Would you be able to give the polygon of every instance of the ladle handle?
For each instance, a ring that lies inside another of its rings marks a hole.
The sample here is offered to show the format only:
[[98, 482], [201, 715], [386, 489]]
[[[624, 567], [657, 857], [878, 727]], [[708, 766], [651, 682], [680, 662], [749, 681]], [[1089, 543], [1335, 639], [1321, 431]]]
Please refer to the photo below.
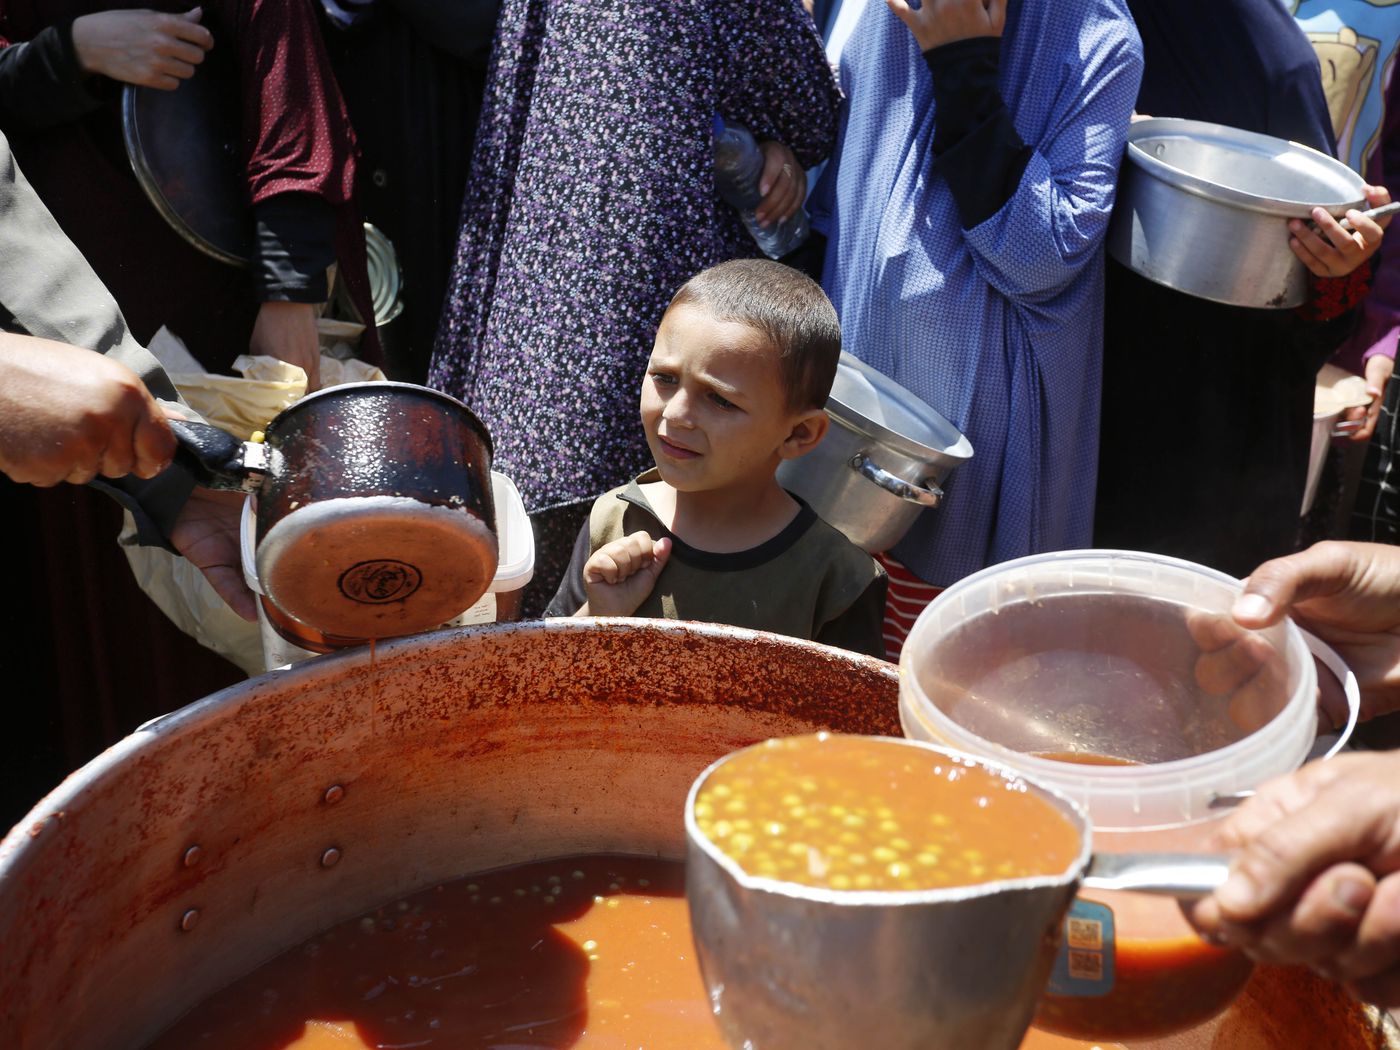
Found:
[[205, 423], [181, 420], [170, 420], [170, 427], [177, 441], [175, 461], [191, 473], [199, 484], [209, 488], [249, 492], [256, 491], [267, 471], [267, 449], [261, 445], [242, 441], [223, 430]]
[[[1400, 211], [1400, 202], [1394, 202], [1361, 212], [1364, 217], [1374, 220], [1388, 217]], [[1351, 224], [1344, 217], [1340, 222], [1341, 226], [1348, 231], [1352, 230]]]
[[1226, 856], [1188, 853], [1129, 853], [1125, 854], [1094, 854], [1082, 883], [1085, 888], [1128, 891], [1175, 897], [1182, 900], [1195, 900], [1210, 894], [1225, 881], [1229, 870], [1229, 862]]

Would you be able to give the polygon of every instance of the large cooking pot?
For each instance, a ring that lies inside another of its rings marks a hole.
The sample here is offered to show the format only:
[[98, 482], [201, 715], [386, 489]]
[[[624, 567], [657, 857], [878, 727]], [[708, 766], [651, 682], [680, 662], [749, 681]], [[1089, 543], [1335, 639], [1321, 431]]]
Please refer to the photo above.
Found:
[[[216, 989], [315, 932], [455, 875], [554, 856], [607, 850], [680, 859], [684, 855], [683, 802], [691, 780], [715, 758], [758, 739], [821, 727], [886, 734], [896, 729], [896, 675], [887, 664], [810, 643], [732, 628], [664, 622], [567, 620], [444, 632], [339, 654], [249, 681], [150, 724], [81, 769], [45, 799], [0, 843], [0, 1045], [9, 1050], [133, 1050]], [[1210, 1032], [1172, 1045], [1173, 1050], [1400, 1047], [1400, 1039], [1329, 986], [1303, 973], [1264, 971], [1225, 1021], [1233, 1040], [1220, 1044]]]
[[294, 640], [312, 633], [332, 640], [332, 647], [367, 639], [403, 636], [436, 627], [469, 608], [485, 591], [496, 572], [498, 552], [490, 472], [492, 445], [484, 427], [464, 404], [435, 390], [400, 382], [343, 384], [305, 397], [278, 414], [267, 427], [264, 443], [244, 442], [209, 425], [175, 421], [179, 460], [206, 486], [257, 493], [256, 567], [270, 619]]
[[872, 554], [890, 549], [902, 538], [924, 509], [937, 507], [944, 496], [943, 488], [953, 470], [972, 456], [971, 442], [943, 417], [909, 391], [844, 351], [826, 407], [831, 423], [827, 434], [814, 450], [802, 457], [781, 463], [777, 476], [782, 485], [808, 502], [825, 521], [842, 531], [853, 543]]
[[1308, 298], [1308, 270], [1288, 247], [1289, 219], [1309, 219], [1316, 205], [1341, 218], [1349, 208], [1365, 208], [1364, 180], [1339, 160], [1297, 143], [1215, 124], [1172, 118], [1153, 118], [1132, 123], [1106, 248], [1112, 258], [1151, 280], [1193, 296], [1231, 305], [1278, 309], [1297, 307]]

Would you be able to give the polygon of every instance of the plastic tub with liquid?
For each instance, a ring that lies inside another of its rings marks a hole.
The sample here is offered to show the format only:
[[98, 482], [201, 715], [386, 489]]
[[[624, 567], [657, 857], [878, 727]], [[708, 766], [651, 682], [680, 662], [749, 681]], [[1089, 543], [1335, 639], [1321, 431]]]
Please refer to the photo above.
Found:
[[[1176, 559], [1128, 552], [1077, 551], [1027, 557], [985, 570], [948, 588], [923, 611], [908, 637], [900, 663], [900, 712], [905, 733], [1010, 764], [1082, 804], [1093, 822], [1095, 852], [1204, 851], [1224, 811], [1211, 805], [1219, 796], [1248, 791], [1301, 765], [1313, 745], [1318, 726], [1315, 665], [1303, 634], [1289, 621], [1263, 631], [1245, 631], [1228, 616], [1241, 583], [1219, 572]], [[1082, 893], [1068, 916], [1055, 972], [1035, 1024], [1066, 1035], [1105, 1040], [1148, 1038], [1191, 1027], [1224, 1010], [1244, 986], [1253, 968], [1243, 954], [1211, 946], [1196, 936], [1173, 900], [1121, 893]]]

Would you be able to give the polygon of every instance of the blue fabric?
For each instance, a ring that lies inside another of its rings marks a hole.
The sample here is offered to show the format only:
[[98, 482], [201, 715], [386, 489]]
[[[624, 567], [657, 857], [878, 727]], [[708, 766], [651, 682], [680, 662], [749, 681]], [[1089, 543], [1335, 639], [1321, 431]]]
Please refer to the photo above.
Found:
[[1103, 305], [1103, 242], [1142, 66], [1141, 45], [1124, 4], [1116, 0], [1012, 0], [1003, 39], [999, 86], [1018, 131], [1034, 153], [1013, 198], [991, 219], [964, 231], [948, 186], [930, 172], [935, 115], [930, 76], [910, 31], [878, 0], [870, 0], [842, 56], [841, 79], [847, 98], [835, 158], [824, 175], [813, 203], [814, 224], [830, 238], [823, 281], [840, 314], [845, 348], [920, 397], [970, 437], [975, 456], [952, 477], [948, 498], [938, 510], [922, 514], [894, 555], [926, 581], [943, 587], [989, 564], [1035, 552], [1083, 546], [1090, 542], [1095, 484]]

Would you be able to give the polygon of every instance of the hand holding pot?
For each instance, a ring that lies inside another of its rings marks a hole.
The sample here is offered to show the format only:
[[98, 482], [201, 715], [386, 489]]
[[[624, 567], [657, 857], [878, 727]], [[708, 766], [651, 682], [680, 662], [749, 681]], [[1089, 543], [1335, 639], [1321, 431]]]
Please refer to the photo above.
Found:
[[1216, 848], [1238, 851], [1225, 884], [1191, 909], [1191, 919], [1206, 936], [1242, 948], [1258, 961], [1311, 966], [1324, 976], [1344, 983], [1359, 999], [1387, 1006], [1400, 1004], [1400, 754], [1354, 754], [1311, 765], [1268, 784], [1232, 815], [1213, 843]]
[[0, 471], [15, 481], [47, 487], [66, 481], [82, 485], [99, 475], [115, 479], [131, 474], [151, 479], [169, 464], [176, 445], [161, 409], [137, 375], [117, 362], [92, 351], [52, 341], [11, 334], [0, 334]]
[[[1346, 276], [1362, 265], [1380, 248], [1389, 217], [1377, 221], [1366, 217], [1356, 209], [1348, 210], [1346, 218], [1352, 229], [1347, 229], [1321, 207], [1312, 208], [1312, 218], [1315, 229], [1301, 220], [1295, 219], [1289, 222], [1291, 250], [1316, 277], [1331, 278]], [[1378, 208], [1391, 202], [1387, 188], [1367, 185], [1364, 189], [1369, 208]]]
[[188, 80], [214, 43], [212, 35], [201, 23], [202, 11], [197, 7], [180, 15], [148, 10], [124, 10], [102, 11], [80, 17], [72, 23], [72, 40], [79, 66], [86, 73], [106, 76], [116, 81], [168, 91], [176, 89], [182, 80]]
[[241, 512], [245, 497], [239, 494], [195, 488], [177, 519], [170, 540], [175, 549], [200, 570], [214, 589], [237, 614], [249, 621], [257, 620], [255, 599], [244, 580], [241, 567], [240, 530]]

